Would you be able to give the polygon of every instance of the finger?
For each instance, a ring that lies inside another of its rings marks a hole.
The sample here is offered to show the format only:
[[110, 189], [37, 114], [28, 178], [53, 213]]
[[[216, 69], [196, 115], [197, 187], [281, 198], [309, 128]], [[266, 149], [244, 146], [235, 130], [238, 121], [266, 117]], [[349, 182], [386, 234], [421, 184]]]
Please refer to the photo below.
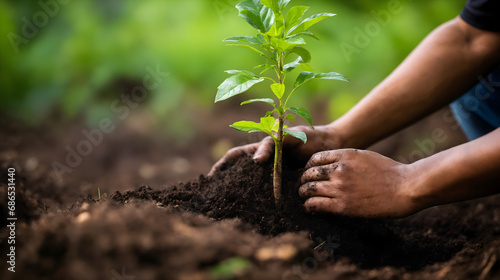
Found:
[[304, 204], [304, 209], [305, 207], [306, 212], [313, 213], [321, 213], [319, 212], [325, 213], [342, 214], [345, 208], [343, 202], [336, 198], [325, 197], [321, 197], [317, 196], [318, 197], [312, 197], [306, 200]]
[[312, 167], [306, 170], [303, 174], [301, 178], [301, 183], [304, 184], [308, 182], [317, 181], [327, 181], [330, 179], [330, 175], [333, 174], [338, 165], [337, 163], [333, 163], [331, 164], [330, 164], [319, 166]]
[[306, 168], [310, 168], [315, 166], [319, 166], [329, 164], [338, 161], [342, 156], [343, 150], [328, 150], [330, 151], [325, 151], [316, 153], [311, 156], [310, 160], [306, 163]]
[[302, 185], [299, 189], [299, 193], [300, 197], [305, 198], [313, 197], [317, 196], [326, 197], [336, 197], [337, 193], [337, 189], [335, 187], [332, 183], [333, 182], [325, 181], [316, 181], [312, 182], [309, 182], [305, 184]]
[[244, 146], [232, 148], [220, 159], [213, 165], [211, 169], [207, 175], [209, 177], [211, 177], [222, 168], [222, 166], [231, 161], [235, 161], [241, 157], [246, 155], [250, 155], [254, 153], [257, 149], [257, 147], [259, 143], [252, 143], [254, 144], [249, 144]]
[[272, 138], [268, 137], [265, 137], [259, 144], [258, 142], [258, 147], [254, 154], [253, 159], [259, 162], [266, 162], [270, 158], [274, 148], [274, 142]]

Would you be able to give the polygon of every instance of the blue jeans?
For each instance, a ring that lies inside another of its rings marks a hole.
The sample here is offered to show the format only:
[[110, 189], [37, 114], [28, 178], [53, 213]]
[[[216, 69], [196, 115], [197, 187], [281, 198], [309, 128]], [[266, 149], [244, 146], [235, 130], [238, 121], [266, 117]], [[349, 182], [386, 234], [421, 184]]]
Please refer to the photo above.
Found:
[[473, 87], [466, 93], [450, 104], [451, 109], [462, 129], [469, 140], [473, 140], [482, 136], [500, 127], [500, 67], [499, 67], [485, 77], [480, 77], [480, 82]]

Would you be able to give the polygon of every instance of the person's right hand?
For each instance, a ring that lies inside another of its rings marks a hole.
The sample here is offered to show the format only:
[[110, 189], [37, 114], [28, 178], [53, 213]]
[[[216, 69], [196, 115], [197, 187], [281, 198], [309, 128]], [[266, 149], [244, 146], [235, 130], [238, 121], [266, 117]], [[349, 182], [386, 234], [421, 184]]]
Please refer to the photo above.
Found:
[[[293, 131], [301, 131], [307, 134], [307, 141], [305, 145], [301, 140], [290, 136], [286, 136], [284, 142], [284, 153], [291, 155], [297, 160], [305, 164], [312, 154], [320, 151], [334, 149], [342, 148], [338, 136], [333, 134], [329, 126], [316, 126], [314, 130], [308, 126], [296, 126], [289, 129]], [[245, 155], [249, 156], [253, 156], [253, 159], [258, 162], [265, 162], [270, 159], [274, 151], [274, 142], [270, 137], [266, 137], [262, 141], [242, 146], [235, 147], [231, 149], [218, 161], [213, 165], [208, 175], [210, 177], [220, 170], [222, 166], [229, 162], [234, 161]]]

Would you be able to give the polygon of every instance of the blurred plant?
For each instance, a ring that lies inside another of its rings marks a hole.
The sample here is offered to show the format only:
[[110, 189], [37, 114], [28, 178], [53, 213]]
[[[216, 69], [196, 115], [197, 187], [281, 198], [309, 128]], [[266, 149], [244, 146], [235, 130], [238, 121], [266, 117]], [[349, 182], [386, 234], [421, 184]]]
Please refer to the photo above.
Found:
[[101, 196], [100, 188], [98, 188], [98, 201], [102, 201], [100, 200], [105, 199], [107, 198], [107, 193], [105, 193]]
[[[314, 73], [309, 65], [311, 58], [310, 52], [303, 47], [306, 43], [303, 36], [319, 39], [307, 29], [325, 19], [336, 15], [331, 13], [324, 13], [316, 14], [306, 18], [304, 16], [309, 7], [303, 6], [295, 6], [290, 8], [285, 16], [283, 12], [290, 0], [247, 0], [236, 5], [240, 16], [259, 32], [254, 36], [237, 36], [228, 38], [223, 41], [234, 43], [228, 45], [248, 48], [266, 59], [266, 63], [255, 67], [264, 69], [258, 75], [252, 72], [244, 70], [231, 70], [225, 71], [233, 76], [228, 78], [218, 87], [215, 102], [224, 100], [244, 92], [256, 84], [266, 80], [271, 82], [270, 87], [278, 102], [270, 98], [251, 99], [241, 103], [241, 105], [257, 102], [265, 102], [274, 108], [260, 119], [259, 123], [251, 121], [239, 121], [229, 126], [241, 131], [251, 132], [263, 132], [267, 134], [274, 140], [275, 148], [273, 182], [275, 203], [278, 208], [282, 203], [282, 175], [282, 154], [284, 137], [288, 135], [297, 138], [306, 143], [307, 139], [305, 132], [289, 130], [288, 126], [284, 124], [285, 120], [294, 121], [295, 117], [291, 112], [306, 120], [313, 129], [312, 118], [309, 112], [305, 108], [288, 107], [288, 102], [292, 94], [305, 83], [313, 79], [328, 79], [349, 82], [343, 75], [334, 72], [324, 73]], [[286, 93], [285, 81], [288, 74], [299, 66], [305, 70], [298, 75], [290, 91]], [[278, 79], [276, 80], [267, 76], [260, 76], [272, 68]], [[298, 56], [294, 61], [288, 59], [294, 54]], [[246, 44], [236, 44], [242, 42]]]
[[246, 259], [237, 257], [233, 257], [225, 260], [220, 263], [214, 267], [210, 271], [210, 275], [217, 279], [232, 279], [235, 277], [241, 275], [245, 271], [251, 267], [251, 262]]

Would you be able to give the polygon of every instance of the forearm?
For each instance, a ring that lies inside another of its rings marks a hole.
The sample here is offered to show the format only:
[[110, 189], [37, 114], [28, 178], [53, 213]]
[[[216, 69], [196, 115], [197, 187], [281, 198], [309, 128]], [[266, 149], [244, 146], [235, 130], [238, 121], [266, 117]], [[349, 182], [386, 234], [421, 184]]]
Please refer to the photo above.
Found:
[[466, 200], [486, 196], [500, 192], [500, 128], [482, 137], [477, 139], [418, 161], [410, 165], [411, 175], [412, 175], [407, 188], [409, 195], [419, 208], [424, 208], [436, 205]]
[[446, 105], [468, 90], [475, 82], [478, 76], [487, 72], [499, 63], [500, 37], [498, 33], [482, 31], [471, 26], [457, 18], [440, 26], [425, 38], [421, 43], [391, 74], [345, 115], [329, 125], [333, 134], [339, 134], [343, 141], [342, 147], [364, 148], [410, 124]]

